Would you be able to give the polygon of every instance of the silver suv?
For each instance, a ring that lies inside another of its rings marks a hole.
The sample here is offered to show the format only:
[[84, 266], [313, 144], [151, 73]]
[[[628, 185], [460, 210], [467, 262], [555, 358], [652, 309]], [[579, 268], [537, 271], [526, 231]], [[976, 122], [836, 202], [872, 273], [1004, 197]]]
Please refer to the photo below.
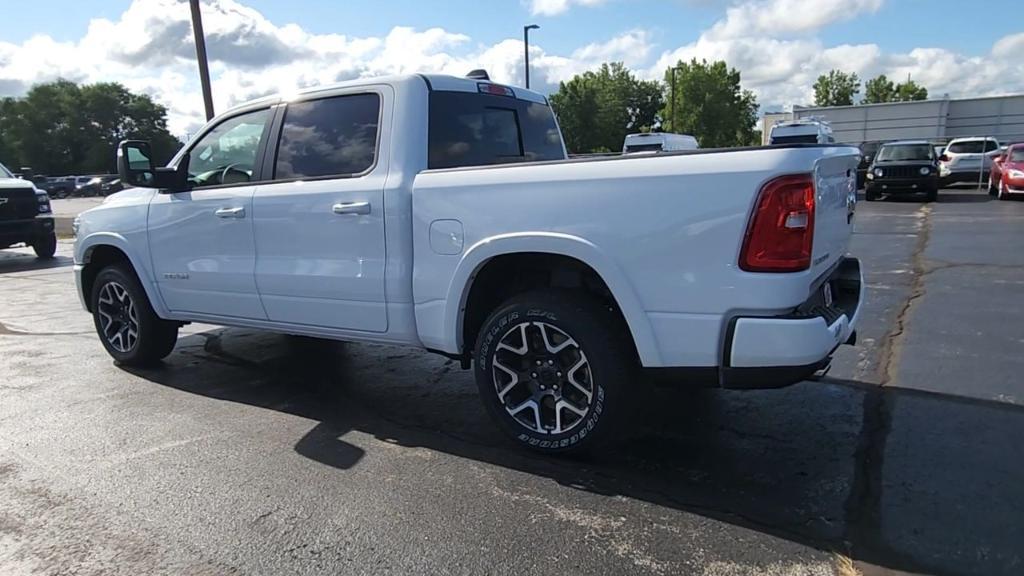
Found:
[[970, 138], [959, 138], [951, 140], [940, 157], [939, 175], [943, 185], [953, 184], [959, 182], [975, 182], [988, 177], [993, 158], [993, 154], [997, 154], [1000, 146], [996, 138], [978, 137]]

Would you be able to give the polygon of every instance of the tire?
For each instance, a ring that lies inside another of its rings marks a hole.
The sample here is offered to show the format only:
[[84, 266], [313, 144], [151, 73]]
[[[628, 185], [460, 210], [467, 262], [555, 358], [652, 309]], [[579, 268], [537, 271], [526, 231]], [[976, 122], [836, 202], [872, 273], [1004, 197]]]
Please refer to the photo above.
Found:
[[605, 305], [579, 291], [538, 290], [515, 296], [496, 309], [483, 324], [478, 336], [474, 371], [481, 398], [487, 410], [505, 433], [519, 445], [547, 454], [561, 454], [586, 452], [620, 438], [616, 431], [630, 415], [627, 387], [634, 382], [637, 363], [628, 330], [619, 317]]
[[989, 196], [997, 196], [999, 191], [999, 181], [993, 182], [990, 177], [988, 188], [988, 192]]
[[873, 202], [877, 200], [879, 196], [875, 193], [867, 192], [865, 192], [865, 200], [869, 202]]
[[154, 312], [145, 292], [132, 270], [124, 264], [115, 264], [103, 268], [98, 274], [94, 282], [90, 301], [97, 333], [105, 349], [118, 364], [129, 366], [142, 367], [155, 364], [171, 353], [177, 341], [178, 324], [161, 319]]
[[55, 254], [57, 246], [57, 239], [55, 233], [52, 233], [47, 236], [36, 240], [32, 246], [37, 258], [42, 259], [52, 259]]
[[926, 194], [926, 202], [936, 202], [938, 199], [938, 189], [930, 189]]

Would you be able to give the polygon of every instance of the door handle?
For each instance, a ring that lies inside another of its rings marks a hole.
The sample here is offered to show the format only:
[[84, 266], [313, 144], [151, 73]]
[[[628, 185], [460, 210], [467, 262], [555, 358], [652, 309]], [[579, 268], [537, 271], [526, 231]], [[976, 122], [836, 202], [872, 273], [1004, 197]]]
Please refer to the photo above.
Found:
[[215, 211], [215, 215], [220, 218], [234, 218], [239, 219], [245, 217], [245, 207], [235, 207], [233, 208], [221, 208]]
[[369, 202], [347, 202], [343, 203], [337, 203], [333, 205], [332, 210], [334, 214], [341, 215], [367, 215], [371, 213], [371, 207]]

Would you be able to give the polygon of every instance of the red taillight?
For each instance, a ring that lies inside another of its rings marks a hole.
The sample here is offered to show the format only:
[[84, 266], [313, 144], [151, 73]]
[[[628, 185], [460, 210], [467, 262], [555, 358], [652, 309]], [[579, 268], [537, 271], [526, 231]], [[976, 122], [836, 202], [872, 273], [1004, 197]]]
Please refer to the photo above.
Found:
[[949, 162], [950, 159], [948, 155], [946, 154], [942, 154], [939, 159], [940, 159], [941, 162]]
[[815, 195], [812, 175], [792, 175], [777, 178], [767, 183], [761, 191], [745, 237], [739, 263], [741, 269], [750, 272], [794, 272], [809, 269], [811, 261], [814, 229]]

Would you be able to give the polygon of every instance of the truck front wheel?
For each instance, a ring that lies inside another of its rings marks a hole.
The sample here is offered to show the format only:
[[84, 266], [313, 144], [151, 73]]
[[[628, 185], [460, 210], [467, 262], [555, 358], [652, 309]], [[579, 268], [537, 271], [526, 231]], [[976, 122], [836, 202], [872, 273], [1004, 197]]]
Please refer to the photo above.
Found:
[[177, 340], [178, 324], [161, 319], [154, 312], [146, 294], [132, 270], [125, 266], [114, 264], [101, 270], [94, 281], [91, 297], [91, 306], [96, 330], [105, 349], [118, 363], [129, 366], [146, 366], [157, 362], [167, 356], [173, 349]]
[[538, 290], [515, 296], [499, 307], [484, 323], [477, 340], [475, 375], [481, 397], [488, 411], [506, 433], [520, 445], [545, 453], [561, 453], [585, 451], [617, 438], [616, 429], [629, 414], [626, 401], [637, 363], [626, 326], [610, 307], [583, 293], [553, 290]]

